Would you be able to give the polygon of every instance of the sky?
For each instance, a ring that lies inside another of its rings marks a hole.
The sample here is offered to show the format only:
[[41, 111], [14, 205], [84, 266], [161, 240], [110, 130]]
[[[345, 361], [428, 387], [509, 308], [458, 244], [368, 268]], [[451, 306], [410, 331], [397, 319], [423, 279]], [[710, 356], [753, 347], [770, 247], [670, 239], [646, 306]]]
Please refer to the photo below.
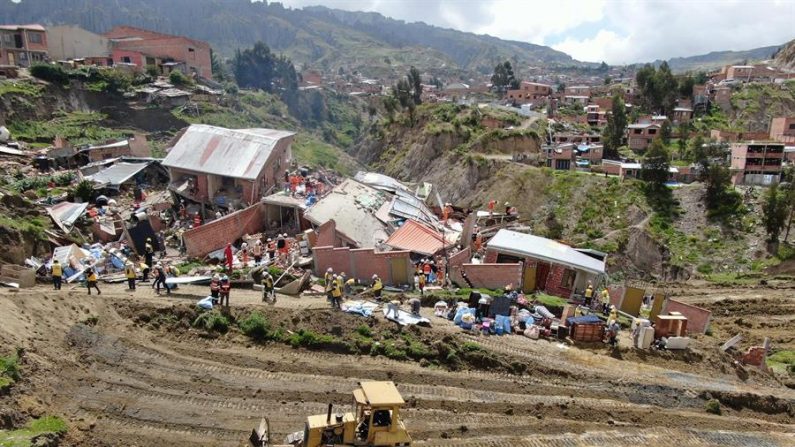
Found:
[[319, 5], [346, 10], [378, 12], [389, 17], [410, 22], [420, 21], [438, 26], [548, 46], [567, 53], [581, 61], [597, 62], [604, 61], [610, 64], [624, 64], [704, 54], [712, 51], [749, 49], [782, 44], [795, 38], [795, 0], [290, 0], [280, 0], [285, 6], [296, 8], [312, 5]]

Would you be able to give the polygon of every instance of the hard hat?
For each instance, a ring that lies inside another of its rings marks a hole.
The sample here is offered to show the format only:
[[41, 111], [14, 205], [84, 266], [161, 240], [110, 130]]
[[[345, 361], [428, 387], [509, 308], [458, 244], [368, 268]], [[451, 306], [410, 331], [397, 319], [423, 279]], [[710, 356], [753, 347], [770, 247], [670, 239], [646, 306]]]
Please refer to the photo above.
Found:
[[262, 243], [262, 241], [258, 239], [257, 241], [256, 239], [256, 245], [261, 245]]
[[152, 241], [151, 237], [147, 237], [146, 241], [149, 242], [151, 242]]
[[378, 275], [376, 274], [374, 274], [372, 278], [374, 279], [378, 278]]
[[214, 280], [220, 280], [220, 276], [218, 274], [214, 274], [212, 278]]
[[345, 272], [343, 272], [339, 275], [341, 276], [345, 276]]
[[272, 242], [272, 240], [273, 239], [269, 238], [268, 237], [267, 242]]
[[505, 202], [505, 206], [509, 206], [509, 202]]
[[228, 281], [229, 278], [228, 277], [225, 273], [223, 276], [222, 274], [221, 280], [224, 281]]
[[333, 273], [332, 278], [336, 279], [338, 277], [336, 276], [338, 275], [334, 274]]
[[330, 266], [328, 269], [327, 267], [327, 272], [331, 273], [332, 271], [333, 273], [333, 270]]

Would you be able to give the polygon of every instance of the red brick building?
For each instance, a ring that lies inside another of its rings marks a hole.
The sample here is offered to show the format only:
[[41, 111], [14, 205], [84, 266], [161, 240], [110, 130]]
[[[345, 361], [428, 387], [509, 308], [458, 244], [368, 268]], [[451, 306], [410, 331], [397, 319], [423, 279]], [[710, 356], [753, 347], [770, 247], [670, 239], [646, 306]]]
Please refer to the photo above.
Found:
[[787, 143], [795, 143], [795, 117], [778, 117], [771, 120], [770, 129], [770, 138], [776, 141]]
[[37, 24], [31, 24], [29, 25], [0, 25], [0, 65], [12, 65], [16, 66], [27, 67], [37, 62], [43, 62], [48, 60], [48, 49], [46, 29], [42, 26]]
[[142, 68], [150, 65], [157, 66], [171, 62], [184, 62], [189, 73], [195, 73], [200, 77], [208, 78], [212, 77], [211, 47], [205, 42], [178, 36], [169, 35], [127, 26], [118, 26], [103, 34], [103, 35], [110, 40], [113, 48], [111, 57], [116, 64], [133, 64]]
[[262, 195], [273, 187], [282, 185], [284, 172], [292, 156], [291, 149], [294, 132], [268, 129], [242, 129], [234, 130], [206, 125], [191, 125], [180, 135], [162, 163], [169, 170], [171, 191], [198, 202], [212, 203], [225, 207], [257, 203]]
[[769, 142], [746, 142], [731, 144], [731, 160], [732, 182], [736, 185], [761, 185], [766, 186], [780, 182], [782, 164], [784, 157], [784, 144]]
[[506, 99], [515, 104], [535, 103], [543, 101], [552, 94], [552, 87], [549, 85], [525, 81], [522, 81], [518, 89], [507, 90]]
[[630, 124], [627, 129], [627, 139], [629, 148], [636, 151], [645, 151], [649, 146], [654, 138], [658, 137], [660, 132], [661, 126], [657, 124], [649, 123], [641, 123], [637, 124]]

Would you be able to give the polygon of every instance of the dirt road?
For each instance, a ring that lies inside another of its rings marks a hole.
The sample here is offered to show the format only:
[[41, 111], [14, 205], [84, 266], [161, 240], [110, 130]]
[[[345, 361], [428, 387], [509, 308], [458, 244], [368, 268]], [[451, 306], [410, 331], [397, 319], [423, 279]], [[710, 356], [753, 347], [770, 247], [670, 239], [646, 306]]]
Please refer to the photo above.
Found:
[[[44, 289], [0, 293], [0, 340], [4, 346], [25, 347], [24, 380], [0, 404], [25, 414], [63, 414], [72, 424], [66, 445], [172, 445], [243, 445], [246, 436], [262, 415], [268, 415], [278, 438], [302, 427], [305, 415], [325, 412], [328, 401], [344, 409], [351, 405], [350, 393], [360, 379], [394, 380], [410, 406], [403, 416], [418, 446], [621, 446], [625, 445], [734, 446], [795, 446], [794, 392], [767, 380], [742, 382], [732, 371], [707, 374], [695, 367], [692, 372], [660, 367], [666, 363], [615, 359], [601, 349], [583, 350], [561, 344], [512, 336], [487, 338], [465, 335], [444, 320], [434, 319], [434, 328], [421, 328], [432, 337], [450, 336], [477, 343], [504, 359], [529, 365], [528, 373], [522, 376], [479, 370], [457, 371], [421, 366], [417, 362], [296, 349], [280, 343], [256, 344], [238, 332], [212, 337], [194, 329], [171, 330], [188, 298], [154, 297], [148, 289], [133, 295], [121, 291], [121, 286], [106, 286], [102, 296], [87, 297], [82, 290], [54, 292]], [[281, 297], [277, 305], [280, 314], [293, 319], [307, 316], [358, 325], [358, 317], [329, 312], [323, 299]], [[259, 303], [258, 294], [244, 292], [233, 295], [232, 306], [261, 309], [265, 314], [276, 311]], [[704, 411], [705, 398], [716, 396], [725, 402], [723, 416], [710, 415]], [[136, 314], [149, 313], [172, 323], [157, 328], [135, 322]], [[182, 293], [199, 295], [205, 290], [186, 287]]]

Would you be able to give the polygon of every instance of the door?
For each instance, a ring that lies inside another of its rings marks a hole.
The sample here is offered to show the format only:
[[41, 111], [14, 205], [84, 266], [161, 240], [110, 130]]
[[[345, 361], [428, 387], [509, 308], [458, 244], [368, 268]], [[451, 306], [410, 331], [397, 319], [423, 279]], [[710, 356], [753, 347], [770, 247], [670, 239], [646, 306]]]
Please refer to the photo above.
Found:
[[16, 56], [14, 52], [9, 51], [8, 53], [7, 51], [8, 61], [9, 65], [15, 66], [16, 64]]
[[390, 263], [391, 267], [391, 277], [393, 285], [408, 284], [408, 266], [406, 258], [392, 258]]
[[545, 286], [547, 281], [547, 278], [550, 272], [550, 264], [538, 262], [536, 269], [536, 288], [540, 290], [545, 290]]
[[536, 286], [536, 267], [535, 263], [525, 262], [525, 265], [523, 277], [523, 284], [522, 289], [524, 293], [529, 293], [535, 290]]

